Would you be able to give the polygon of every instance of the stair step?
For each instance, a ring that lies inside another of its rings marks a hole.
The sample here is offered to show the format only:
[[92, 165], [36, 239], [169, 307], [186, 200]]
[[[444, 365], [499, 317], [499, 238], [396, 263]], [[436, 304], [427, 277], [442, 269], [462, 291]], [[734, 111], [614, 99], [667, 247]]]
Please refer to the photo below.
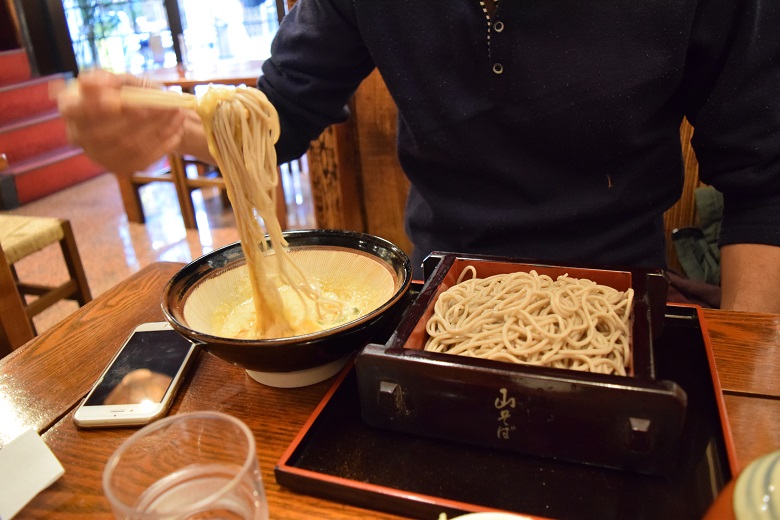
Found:
[[40, 154], [32, 158], [10, 166], [7, 170], [0, 172], [0, 210], [12, 209], [56, 192], [104, 173], [105, 169], [89, 160], [80, 148], [67, 146]]
[[64, 80], [73, 76], [69, 73], [63, 73], [22, 81], [8, 85], [0, 86], [0, 124], [7, 124], [28, 117], [56, 109], [57, 105], [56, 99], [52, 99], [49, 92], [50, 83], [55, 80]]
[[51, 149], [61, 148], [68, 144], [66, 134], [65, 123], [56, 109], [39, 115], [14, 122], [4, 126], [0, 126], [0, 153], [5, 153], [10, 166]]
[[31, 78], [31, 71], [29, 61], [26, 52], [22, 49], [15, 49], [0, 52], [0, 85], [27, 80]]
[[46, 196], [103, 173], [105, 169], [90, 161], [80, 148], [76, 148], [67, 144], [64, 120], [59, 117], [56, 100], [50, 96], [50, 86], [53, 81], [60, 81], [72, 78], [72, 73], [63, 73], [32, 79], [29, 61], [25, 52], [19, 49], [0, 52], [0, 153], [4, 153], [9, 161], [6, 169], [0, 171], [0, 210], [11, 209]]

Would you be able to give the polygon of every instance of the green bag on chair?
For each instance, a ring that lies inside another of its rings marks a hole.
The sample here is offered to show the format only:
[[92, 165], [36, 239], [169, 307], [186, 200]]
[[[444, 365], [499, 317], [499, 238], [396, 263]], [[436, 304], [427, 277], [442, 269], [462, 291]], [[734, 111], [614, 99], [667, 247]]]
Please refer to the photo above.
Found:
[[672, 236], [675, 250], [685, 275], [690, 279], [716, 285], [720, 285], [720, 251], [718, 247], [718, 242], [723, 210], [723, 195], [711, 186], [704, 186], [695, 189], [695, 200], [696, 208], [699, 219], [699, 226], [674, 229]]

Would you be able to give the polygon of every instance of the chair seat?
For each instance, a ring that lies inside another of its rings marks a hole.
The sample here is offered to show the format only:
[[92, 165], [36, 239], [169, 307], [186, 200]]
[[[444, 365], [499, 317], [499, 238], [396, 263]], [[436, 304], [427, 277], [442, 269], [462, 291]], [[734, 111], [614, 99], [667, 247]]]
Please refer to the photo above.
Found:
[[51, 244], [59, 242], [63, 238], [64, 234], [60, 220], [56, 218], [42, 217], [30, 217], [14, 215], [0, 215], [0, 244], [9, 264], [12, 264], [33, 253], [38, 251]]

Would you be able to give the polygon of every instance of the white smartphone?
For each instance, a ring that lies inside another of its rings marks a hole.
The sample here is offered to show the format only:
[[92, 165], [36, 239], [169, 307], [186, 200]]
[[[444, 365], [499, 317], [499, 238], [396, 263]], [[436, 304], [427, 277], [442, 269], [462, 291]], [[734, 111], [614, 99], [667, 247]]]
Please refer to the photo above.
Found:
[[197, 346], [177, 332], [165, 321], [141, 324], [128, 337], [74, 414], [73, 419], [78, 427], [130, 426], [147, 424], [167, 413], [178, 388], [196, 352]]

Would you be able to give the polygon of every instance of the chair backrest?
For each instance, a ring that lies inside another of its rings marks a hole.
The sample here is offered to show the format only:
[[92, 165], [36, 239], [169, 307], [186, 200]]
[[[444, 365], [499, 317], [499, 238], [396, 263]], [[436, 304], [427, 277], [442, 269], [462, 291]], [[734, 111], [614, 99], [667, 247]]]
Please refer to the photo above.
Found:
[[699, 178], [698, 169], [698, 161], [691, 145], [691, 140], [694, 129], [686, 119], [682, 123], [680, 129], [680, 135], [685, 174], [683, 191], [680, 198], [664, 215], [664, 219], [666, 242], [666, 256], [669, 267], [682, 272], [680, 264], [671, 239], [673, 229], [692, 226], [697, 223], [695, 200], [695, 189], [703, 185]]

